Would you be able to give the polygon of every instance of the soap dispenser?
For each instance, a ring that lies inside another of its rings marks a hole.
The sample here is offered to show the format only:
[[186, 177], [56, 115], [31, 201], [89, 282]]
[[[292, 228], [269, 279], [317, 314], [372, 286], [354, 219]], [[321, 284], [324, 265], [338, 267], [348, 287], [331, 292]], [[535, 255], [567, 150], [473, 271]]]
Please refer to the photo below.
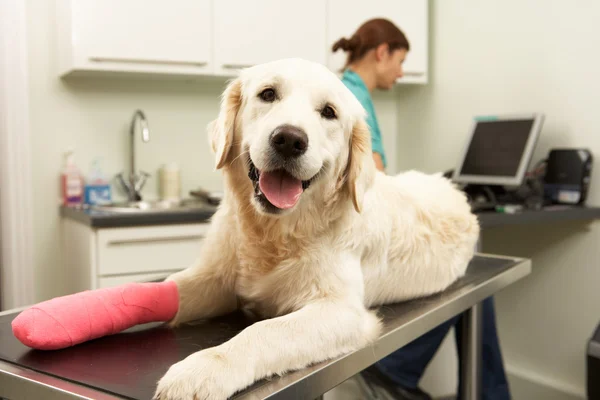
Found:
[[102, 170], [100, 159], [97, 158], [93, 160], [91, 167], [91, 171], [85, 186], [85, 203], [89, 205], [99, 205], [111, 203], [111, 187], [109, 182]]
[[76, 165], [74, 159], [74, 150], [71, 149], [64, 153], [64, 166], [61, 175], [61, 192], [63, 205], [69, 206], [81, 204], [83, 199], [83, 187], [84, 183], [82, 174], [80, 170]]

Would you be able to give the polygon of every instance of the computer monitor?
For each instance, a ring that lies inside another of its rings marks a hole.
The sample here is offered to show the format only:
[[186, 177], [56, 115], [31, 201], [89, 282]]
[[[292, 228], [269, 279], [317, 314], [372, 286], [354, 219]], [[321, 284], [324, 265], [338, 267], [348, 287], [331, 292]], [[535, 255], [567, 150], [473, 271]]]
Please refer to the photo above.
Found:
[[521, 184], [528, 166], [544, 120], [544, 115], [540, 113], [475, 117], [471, 129], [471, 135], [455, 169], [452, 180], [458, 183], [481, 185], [517, 186]]

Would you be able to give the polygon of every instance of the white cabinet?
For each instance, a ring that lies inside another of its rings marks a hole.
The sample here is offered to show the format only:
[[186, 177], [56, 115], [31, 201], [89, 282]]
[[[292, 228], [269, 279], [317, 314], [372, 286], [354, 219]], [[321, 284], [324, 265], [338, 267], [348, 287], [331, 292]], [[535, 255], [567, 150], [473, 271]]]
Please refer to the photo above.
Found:
[[192, 265], [198, 257], [203, 240], [209, 227], [209, 223], [118, 228], [92, 228], [82, 223], [66, 218], [62, 220], [65, 265], [68, 277], [68, 292], [73, 293], [93, 289], [109, 287], [131, 282], [141, 282], [162, 279], [173, 273], [184, 269]]
[[283, 58], [298, 57], [327, 65], [336, 72], [343, 66], [345, 58], [343, 52], [331, 53], [332, 44], [342, 36], [348, 37], [365, 21], [373, 17], [385, 17], [396, 23], [407, 35], [411, 48], [404, 66], [405, 76], [399, 82], [426, 83], [428, 66], [428, 0], [311, 0], [299, 1], [265, 0], [179, 0], [163, 1], [132, 0], [56, 0], [56, 24], [59, 71], [60, 76], [120, 73], [159, 74], [165, 77], [235, 76], [240, 68]]
[[282, 58], [298, 57], [325, 64], [326, 60], [326, 3], [322, 0], [287, 1], [275, 0], [215, 0], [214, 5], [214, 40], [216, 75], [233, 75], [237, 69]]
[[212, 35], [211, 0], [172, 0], [168, 2], [160, 1], [134, 0], [57, 0], [57, 15], [56, 24], [59, 55], [60, 75], [90, 71], [111, 71], [124, 72], [182, 74], [187, 75], [206, 74], [212, 72], [211, 56], [212, 52], [211, 33]]
[[423, 83], [427, 81], [428, 61], [428, 0], [373, 0], [365, 1], [327, 0], [327, 32], [328, 64], [329, 68], [336, 72], [344, 66], [347, 54], [339, 49], [335, 54], [330, 51], [331, 47], [339, 38], [344, 37], [349, 39], [361, 24], [372, 18], [384, 18], [388, 19], [398, 26], [406, 35], [410, 45], [410, 50], [403, 66], [405, 76], [397, 81], [409, 83]]

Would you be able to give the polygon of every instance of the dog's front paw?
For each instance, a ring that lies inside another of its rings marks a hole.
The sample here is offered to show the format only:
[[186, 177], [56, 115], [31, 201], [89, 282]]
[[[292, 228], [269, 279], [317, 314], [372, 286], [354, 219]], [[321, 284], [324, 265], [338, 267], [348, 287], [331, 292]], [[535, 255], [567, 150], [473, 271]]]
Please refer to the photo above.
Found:
[[209, 349], [192, 354], [185, 359], [171, 366], [165, 375], [160, 379], [153, 400], [217, 400], [226, 399], [241, 388], [235, 387], [236, 375], [225, 355], [215, 349]]

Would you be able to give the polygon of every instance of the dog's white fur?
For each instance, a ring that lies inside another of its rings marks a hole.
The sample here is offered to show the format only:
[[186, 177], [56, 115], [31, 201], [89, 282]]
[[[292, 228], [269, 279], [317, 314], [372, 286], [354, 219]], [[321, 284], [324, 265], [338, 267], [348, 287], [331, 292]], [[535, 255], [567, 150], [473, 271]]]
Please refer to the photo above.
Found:
[[[224, 91], [219, 117], [209, 127], [211, 145], [216, 155], [216, 166], [224, 171], [225, 197], [216, 213], [196, 264], [167, 278], [177, 283], [180, 295], [180, 308], [171, 325], [231, 312], [240, 305], [268, 318], [255, 323], [224, 344], [195, 353], [171, 367], [158, 383], [156, 399], [223, 399], [263, 378], [293, 370], [361, 348], [378, 337], [380, 326], [378, 318], [369, 307], [440, 292], [462, 276], [473, 254], [479, 231], [477, 219], [471, 212], [465, 196], [443, 177], [412, 171], [390, 177], [375, 171], [369, 137], [361, 105], [334, 74], [321, 65], [297, 59], [288, 59], [261, 65], [244, 70]], [[315, 180], [292, 209], [276, 215], [267, 213], [256, 200], [251, 180], [247, 177], [249, 159], [261, 170], [269, 170], [271, 161], [268, 138], [274, 128], [283, 124], [293, 125], [305, 130], [309, 139], [309, 149], [292, 168], [296, 177], [306, 180], [319, 172]], [[275, 87], [278, 95], [274, 103], [263, 102], [257, 95], [266, 87]], [[333, 105], [338, 119], [324, 119], [319, 112], [325, 103]]]

